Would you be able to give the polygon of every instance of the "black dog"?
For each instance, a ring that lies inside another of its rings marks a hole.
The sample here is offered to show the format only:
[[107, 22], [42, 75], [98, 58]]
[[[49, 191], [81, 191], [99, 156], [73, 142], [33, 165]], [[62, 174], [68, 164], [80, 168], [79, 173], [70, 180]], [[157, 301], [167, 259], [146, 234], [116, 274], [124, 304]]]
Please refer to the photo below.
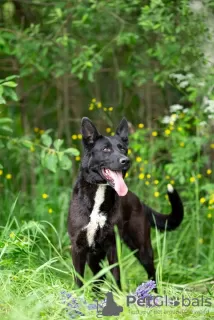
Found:
[[[88, 118], [82, 118], [81, 130], [83, 138], [84, 154], [82, 161], [78, 178], [73, 191], [73, 198], [70, 206], [68, 220], [68, 230], [72, 245], [72, 256], [74, 267], [77, 273], [83, 277], [86, 260], [94, 275], [101, 270], [100, 262], [107, 256], [110, 265], [118, 262], [115, 242], [114, 225], [117, 225], [121, 237], [126, 244], [133, 250], [138, 249], [135, 255], [147, 271], [149, 278], [155, 279], [155, 271], [153, 259], [153, 252], [150, 237], [150, 228], [155, 226], [160, 230], [174, 230], [179, 226], [183, 218], [183, 206], [180, 198], [176, 190], [170, 185], [168, 185], [168, 195], [172, 208], [171, 214], [165, 215], [156, 212], [141, 202], [137, 196], [128, 190], [123, 178], [130, 165], [130, 161], [127, 156], [128, 142], [128, 123], [124, 117], [116, 130], [116, 135], [110, 137], [102, 136]], [[113, 267], [112, 272], [120, 288], [120, 280], [119, 267]], [[77, 276], [76, 281], [80, 287], [82, 282]]]

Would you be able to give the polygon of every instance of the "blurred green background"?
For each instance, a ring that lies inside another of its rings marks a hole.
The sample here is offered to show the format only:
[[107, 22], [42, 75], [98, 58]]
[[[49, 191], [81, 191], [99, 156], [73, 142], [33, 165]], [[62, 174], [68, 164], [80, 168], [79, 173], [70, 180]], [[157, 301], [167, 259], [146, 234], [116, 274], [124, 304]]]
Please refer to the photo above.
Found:
[[[121, 118], [125, 116], [129, 122], [130, 136], [129, 154], [132, 161], [132, 167], [126, 177], [127, 185], [147, 204], [164, 213], [171, 212], [166, 193], [166, 185], [171, 182], [180, 193], [185, 206], [185, 218], [179, 229], [166, 235], [153, 232], [153, 240], [160, 291], [176, 294], [198, 295], [202, 293], [212, 297], [214, 253], [214, 103], [214, 1], [132, 0], [86, 1], [76, 0], [2, 0], [0, 4], [0, 243], [1, 319], [63, 319], [67, 317], [64, 307], [60, 302], [59, 293], [63, 288], [78, 295], [83, 293], [76, 290], [73, 280], [74, 273], [70, 254], [66, 223], [70, 197], [81, 159], [80, 121], [83, 116], [90, 117], [103, 134], [112, 135]], [[146, 279], [146, 273], [122, 243], [121, 269], [124, 279], [132, 279], [132, 290]], [[85, 294], [90, 296], [91, 274], [87, 268]], [[106, 285], [110, 285], [110, 269], [105, 265], [107, 276]], [[129, 319], [128, 311], [119, 317]], [[124, 293], [128, 290], [128, 283], [124, 281]], [[189, 309], [185, 312], [189, 318], [193, 311]], [[118, 300], [123, 297], [118, 292]], [[167, 312], [163, 316], [167, 320]], [[91, 313], [86, 314], [93, 319]]]

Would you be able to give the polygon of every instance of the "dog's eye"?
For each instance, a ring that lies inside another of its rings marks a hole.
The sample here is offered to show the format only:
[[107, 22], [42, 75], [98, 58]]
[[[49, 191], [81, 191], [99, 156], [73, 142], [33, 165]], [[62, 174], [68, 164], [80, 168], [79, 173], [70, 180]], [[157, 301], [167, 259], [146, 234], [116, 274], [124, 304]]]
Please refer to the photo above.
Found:
[[111, 152], [111, 149], [107, 147], [106, 147], [102, 150], [105, 152]]
[[120, 150], [122, 153], [126, 153], [127, 152], [125, 148], [121, 147], [120, 146]]

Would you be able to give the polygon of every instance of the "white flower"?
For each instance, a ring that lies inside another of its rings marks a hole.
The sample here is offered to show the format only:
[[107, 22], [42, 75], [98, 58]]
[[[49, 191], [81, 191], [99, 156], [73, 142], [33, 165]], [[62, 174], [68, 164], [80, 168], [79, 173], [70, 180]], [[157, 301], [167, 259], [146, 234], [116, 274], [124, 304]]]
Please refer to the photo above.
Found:
[[210, 100], [205, 97], [204, 99], [204, 103], [206, 106], [204, 110], [206, 113], [214, 113], [214, 100]]
[[189, 109], [187, 108], [183, 109], [184, 114], [185, 113], [188, 113]]
[[166, 116], [162, 119], [162, 123], [167, 124], [175, 124], [173, 123], [177, 120], [178, 116], [177, 114], [173, 114], [170, 116]]
[[166, 116], [162, 119], [162, 123], [167, 124], [169, 124], [171, 121], [171, 117], [170, 116]]
[[170, 78], [174, 78], [175, 79], [179, 82], [183, 80], [185, 80], [185, 76], [182, 74], [172, 74], [171, 73]]
[[209, 119], [214, 119], [214, 114], [211, 114], [209, 115], [208, 116]]
[[170, 112], [173, 113], [178, 111], [183, 110], [183, 106], [182, 106], [178, 104], [170, 106]]
[[206, 126], [208, 124], [204, 121], [203, 121], [199, 123], [199, 126]]
[[189, 83], [186, 79], [185, 81], [181, 81], [179, 84], [180, 88], [184, 88], [188, 86]]

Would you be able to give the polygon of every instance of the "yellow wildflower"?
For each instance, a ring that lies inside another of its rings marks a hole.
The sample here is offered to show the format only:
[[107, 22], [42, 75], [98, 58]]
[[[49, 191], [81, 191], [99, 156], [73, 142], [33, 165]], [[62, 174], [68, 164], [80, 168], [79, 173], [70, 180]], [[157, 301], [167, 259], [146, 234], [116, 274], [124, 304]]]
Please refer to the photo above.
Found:
[[97, 108], [101, 108], [102, 107], [102, 103], [100, 102], [97, 103]]
[[170, 176], [168, 175], [164, 177], [168, 180], [170, 179]]
[[108, 111], [107, 110], [106, 106], [105, 108], [103, 108], [104, 111]]
[[35, 127], [34, 130], [35, 133], [38, 133], [39, 132], [39, 128], [37, 127]]
[[197, 178], [200, 179], [202, 178], [202, 175], [201, 174], [197, 174]]
[[40, 135], [44, 134], [45, 131], [42, 129], [39, 131]]
[[125, 177], [126, 179], [129, 175], [129, 173], [127, 171]]
[[111, 136], [114, 136], [116, 134], [113, 132], [112, 131]]
[[140, 168], [140, 171], [144, 171], [144, 167], [142, 165]]
[[76, 161], [80, 161], [81, 157], [80, 159], [80, 156], [76, 156], [75, 159]]
[[212, 172], [212, 170], [211, 169], [207, 169], [207, 173], [209, 176]]
[[6, 177], [7, 181], [8, 180], [12, 179], [12, 175], [11, 174], [7, 174]]
[[0, 176], [3, 175], [3, 170], [0, 170]]
[[148, 173], [146, 177], [149, 179], [151, 178], [151, 175], [149, 174]]
[[157, 185], [159, 184], [159, 180], [154, 180], [154, 184]]
[[206, 202], [206, 200], [203, 196], [201, 199], [200, 197], [200, 203], [202, 204]]
[[166, 135], [170, 135], [171, 131], [170, 129], [166, 129], [165, 132]]
[[214, 149], [214, 143], [212, 143], [211, 145], [210, 143], [210, 148]]
[[43, 192], [42, 197], [43, 199], [47, 199], [48, 198], [48, 194], [44, 193]]
[[176, 183], [174, 182], [176, 181], [172, 180], [169, 182], [173, 185]]
[[154, 196], [157, 197], [159, 197], [160, 194], [157, 190], [155, 193], [154, 191]]
[[51, 208], [49, 208], [48, 211], [49, 214], [53, 213], [53, 209]]
[[139, 179], [142, 180], [144, 179], [145, 175], [146, 174], [140, 173], [139, 175]]
[[210, 199], [209, 202], [210, 205], [214, 204], [214, 199]]
[[138, 128], [142, 129], [143, 127], [144, 129], [144, 124], [143, 123], [139, 123], [138, 126]]
[[148, 185], [151, 183], [149, 181], [145, 181], [145, 184]]
[[153, 131], [152, 134], [152, 136], [156, 137], [158, 134], [158, 132], [157, 131]]
[[136, 161], [139, 162], [143, 161], [142, 160], [142, 158], [138, 156], [137, 158], [136, 156]]
[[208, 219], [211, 219], [212, 218], [212, 214], [210, 213], [207, 214]]
[[112, 112], [113, 111], [113, 107], [108, 108], [109, 111]]
[[96, 98], [94, 98], [90, 101], [93, 103], [97, 102], [96, 101]]
[[184, 147], [185, 143], [184, 145], [184, 142], [180, 142], [180, 147]]
[[80, 141], [82, 138], [82, 134], [78, 134], [77, 136]]
[[128, 154], [129, 156], [132, 152], [131, 149], [128, 149]]
[[111, 128], [107, 127], [109, 128], [106, 128], [106, 132], [109, 133], [111, 132]]
[[91, 111], [94, 109], [94, 105], [95, 104], [91, 103], [88, 110]]
[[11, 232], [9, 236], [11, 239], [15, 239], [15, 233], [13, 232]]
[[200, 244], [203, 244], [204, 243], [204, 239], [202, 238], [200, 238], [199, 241]]
[[177, 129], [179, 132], [183, 131], [183, 128], [182, 127], [178, 127]]
[[73, 134], [72, 137], [73, 140], [77, 140], [78, 136], [75, 134]]
[[36, 151], [35, 150], [35, 149], [32, 145], [30, 148], [31, 153], [32, 152]]
[[190, 177], [190, 181], [191, 183], [195, 182], [195, 177]]

